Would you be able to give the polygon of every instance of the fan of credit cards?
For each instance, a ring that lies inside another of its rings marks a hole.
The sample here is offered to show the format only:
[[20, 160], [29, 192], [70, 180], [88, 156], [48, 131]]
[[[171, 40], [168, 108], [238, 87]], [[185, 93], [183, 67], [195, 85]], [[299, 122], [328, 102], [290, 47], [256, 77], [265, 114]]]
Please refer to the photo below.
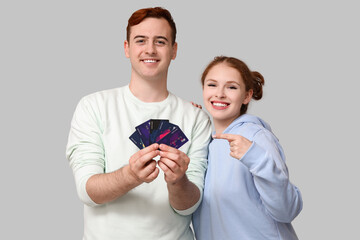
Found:
[[174, 148], [179, 148], [189, 140], [178, 126], [169, 122], [169, 120], [157, 119], [151, 119], [135, 127], [136, 131], [128, 138], [140, 149], [142, 149], [154, 143], [165, 144]]

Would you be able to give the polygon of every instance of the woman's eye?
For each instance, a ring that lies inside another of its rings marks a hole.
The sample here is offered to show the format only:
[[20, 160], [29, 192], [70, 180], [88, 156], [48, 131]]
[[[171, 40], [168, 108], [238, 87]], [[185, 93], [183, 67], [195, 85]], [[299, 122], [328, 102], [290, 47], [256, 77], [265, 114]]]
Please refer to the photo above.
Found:
[[238, 88], [234, 86], [231, 86], [228, 88], [236, 90]]
[[207, 86], [211, 87], [215, 87], [217, 85], [213, 84], [208, 84]]

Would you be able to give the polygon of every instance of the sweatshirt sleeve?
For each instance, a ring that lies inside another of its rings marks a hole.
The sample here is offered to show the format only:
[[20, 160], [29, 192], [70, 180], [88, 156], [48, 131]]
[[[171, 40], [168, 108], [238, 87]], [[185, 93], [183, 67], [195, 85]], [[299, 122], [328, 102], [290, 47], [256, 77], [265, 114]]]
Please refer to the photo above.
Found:
[[302, 199], [301, 194], [297, 187], [293, 185], [290, 181], [287, 167], [285, 163], [285, 156], [279, 143], [275, 136], [265, 130], [261, 130], [255, 135], [252, 145], [246, 154], [240, 160], [248, 167], [254, 178], [255, 185], [262, 201], [266, 209], [272, 218], [279, 222], [289, 223], [299, 214], [302, 209]]
[[102, 141], [102, 127], [98, 109], [95, 104], [90, 104], [84, 97], [79, 103], [74, 113], [68, 138], [68, 143], [66, 149], [66, 156], [72, 169], [75, 180], [76, 187], [79, 198], [85, 204], [91, 206], [98, 205], [88, 196], [86, 189], [86, 181], [93, 175], [104, 172], [105, 162], [105, 158], [104, 149]]
[[191, 145], [188, 150], [187, 154], [190, 159], [190, 163], [187, 170], [186, 174], [189, 180], [193, 183], [199, 188], [200, 192], [200, 196], [199, 200], [195, 205], [188, 209], [184, 210], [179, 210], [173, 209], [178, 213], [182, 215], [189, 215], [193, 213], [197, 208], [201, 202], [203, 193], [205, 173], [207, 168], [207, 163], [208, 147], [211, 137], [211, 123], [209, 117], [203, 112], [199, 115], [199, 120], [193, 129], [191, 137]]

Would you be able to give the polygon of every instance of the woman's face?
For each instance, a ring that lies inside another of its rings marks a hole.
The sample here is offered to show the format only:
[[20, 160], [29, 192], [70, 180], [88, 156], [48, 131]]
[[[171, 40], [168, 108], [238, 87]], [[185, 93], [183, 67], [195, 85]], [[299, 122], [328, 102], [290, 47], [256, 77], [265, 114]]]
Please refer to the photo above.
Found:
[[230, 67], [225, 63], [220, 63], [211, 68], [204, 80], [203, 93], [203, 99], [205, 107], [209, 113], [213, 118], [214, 123], [224, 124], [228, 125], [238, 117], [240, 116], [240, 111], [242, 104], [248, 104], [252, 96], [252, 91], [247, 92], [245, 89], [245, 85], [239, 71], [234, 68]]

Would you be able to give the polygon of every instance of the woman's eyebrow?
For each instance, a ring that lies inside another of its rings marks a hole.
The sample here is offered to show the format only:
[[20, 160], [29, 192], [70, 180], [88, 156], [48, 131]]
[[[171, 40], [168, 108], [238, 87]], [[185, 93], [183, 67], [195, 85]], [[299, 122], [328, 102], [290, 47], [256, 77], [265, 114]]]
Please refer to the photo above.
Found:
[[225, 83], [231, 83], [235, 84], [240, 85], [237, 81], [228, 81]]
[[210, 82], [208, 81], [217, 82], [216, 80], [212, 79], [206, 79], [205, 82]]

